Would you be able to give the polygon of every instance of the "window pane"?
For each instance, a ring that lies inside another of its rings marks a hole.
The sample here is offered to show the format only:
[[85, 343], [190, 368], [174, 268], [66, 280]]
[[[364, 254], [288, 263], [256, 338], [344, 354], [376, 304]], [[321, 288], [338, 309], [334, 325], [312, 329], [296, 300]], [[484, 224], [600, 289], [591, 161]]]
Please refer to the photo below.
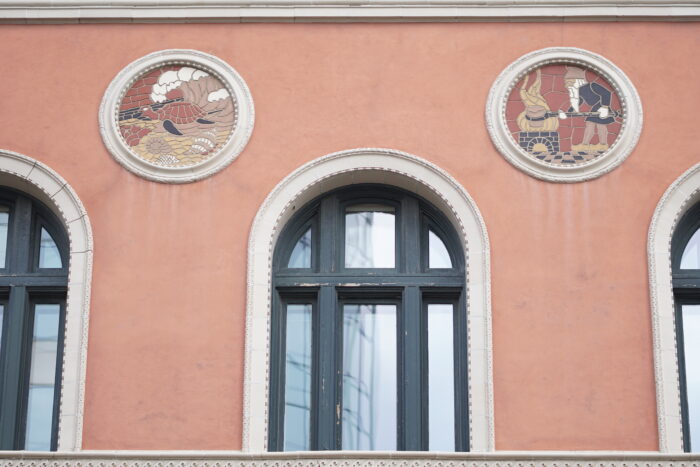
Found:
[[298, 241], [293, 250], [289, 259], [288, 268], [311, 268], [311, 231], [310, 227]]
[[286, 329], [285, 400], [284, 437], [284, 451], [310, 450], [310, 416], [311, 382], [312, 322], [312, 306], [308, 304], [291, 304], [287, 306]]
[[51, 449], [52, 422], [53, 418], [54, 387], [56, 372], [60, 308], [59, 304], [36, 304], [35, 309], [32, 348], [27, 411], [27, 422], [25, 436], [25, 450], [47, 451]]
[[345, 221], [345, 268], [395, 268], [395, 217], [394, 210], [391, 206], [369, 204], [351, 206], [346, 210]]
[[344, 305], [343, 310], [343, 391], [342, 429], [342, 449], [351, 450], [396, 450], [397, 426], [397, 378], [396, 305]]
[[448, 251], [440, 237], [431, 230], [429, 230], [429, 268], [452, 268], [451, 260]]
[[0, 267], [5, 268], [6, 266], [7, 240], [9, 217], [9, 208], [5, 206], [0, 206]]
[[439, 451], [455, 451], [454, 414], [454, 356], [453, 333], [453, 306], [449, 304], [429, 304], [428, 309], [428, 377], [429, 399], [428, 403], [429, 411], [429, 449]]
[[62, 263], [59, 251], [57, 246], [50, 234], [42, 227], [41, 232], [39, 259], [39, 268], [62, 268]]

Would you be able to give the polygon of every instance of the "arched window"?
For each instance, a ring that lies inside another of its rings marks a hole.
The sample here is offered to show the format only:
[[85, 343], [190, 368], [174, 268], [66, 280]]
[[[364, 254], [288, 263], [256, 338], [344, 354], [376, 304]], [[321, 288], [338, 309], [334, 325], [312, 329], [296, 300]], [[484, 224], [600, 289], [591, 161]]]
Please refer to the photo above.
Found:
[[673, 286], [675, 307], [676, 339], [677, 346], [683, 434], [683, 447], [686, 452], [700, 452], [700, 204], [697, 204], [686, 212], [679, 222], [672, 240], [672, 256]]
[[65, 308], [68, 277], [68, 237], [57, 217], [37, 200], [10, 189], [0, 189], [0, 449], [7, 450], [19, 449], [39, 451], [44, 450], [56, 450], [58, 428], [61, 373], [65, 320]]
[[426, 201], [403, 190], [379, 185], [355, 185], [325, 194], [304, 206], [286, 225], [277, 243], [273, 263], [269, 437], [269, 450], [418, 450], [465, 451], [469, 449], [467, 357], [467, 323], [465, 306], [464, 257], [459, 238], [447, 219]]

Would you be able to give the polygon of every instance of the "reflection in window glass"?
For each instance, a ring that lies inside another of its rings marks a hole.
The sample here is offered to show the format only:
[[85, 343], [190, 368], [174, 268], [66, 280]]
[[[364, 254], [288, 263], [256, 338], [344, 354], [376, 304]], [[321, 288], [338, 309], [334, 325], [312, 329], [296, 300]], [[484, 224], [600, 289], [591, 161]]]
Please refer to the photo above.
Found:
[[355, 205], [347, 208], [345, 218], [345, 268], [395, 268], [395, 218], [394, 209], [389, 206], [374, 204]]
[[0, 267], [5, 268], [6, 266], [7, 240], [8, 229], [9, 219], [9, 208], [5, 206], [0, 206]]
[[39, 268], [62, 268], [62, 263], [59, 250], [54, 240], [48, 232], [42, 227], [41, 232], [39, 258]]
[[293, 250], [289, 259], [288, 268], [311, 268], [311, 231], [310, 227], [298, 241]]
[[25, 441], [25, 450], [46, 451], [51, 450], [51, 441], [54, 399], [54, 388], [56, 373], [60, 308], [59, 304], [36, 304], [34, 312], [34, 323], [29, 384]]
[[690, 447], [692, 452], [700, 452], [700, 305], [682, 305], [682, 312], [683, 335], [686, 385], [686, 393], [688, 405], [689, 430], [688, 437], [690, 441]]
[[452, 266], [451, 260], [448, 251], [440, 237], [431, 230], [429, 230], [429, 268], [451, 268]]
[[348, 304], [343, 307], [343, 363], [342, 450], [396, 450], [397, 426], [397, 378], [396, 305], [360, 305]]
[[454, 357], [453, 334], [453, 306], [449, 304], [429, 304], [428, 309], [428, 377], [429, 399], [428, 403], [429, 411], [429, 449], [436, 451], [455, 451], [454, 414]]
[[284, 451], [309, 450], [310, 426], [311, 373], [312, 331], [312, 308], [310, 304], [291, 304], [287, 306], [286, 327], [285, 401], [284, 436]]

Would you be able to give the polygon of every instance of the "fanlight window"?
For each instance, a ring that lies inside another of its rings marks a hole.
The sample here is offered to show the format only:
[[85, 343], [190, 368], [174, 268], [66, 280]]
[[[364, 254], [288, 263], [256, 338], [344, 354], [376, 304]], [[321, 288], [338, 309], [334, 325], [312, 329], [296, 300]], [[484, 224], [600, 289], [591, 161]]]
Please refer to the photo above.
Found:
[[463, 255], [457, 234], [443, 215], [422, 199], [403, 191], [382, 186], [362, 185], [333, 191], [309, 203], [286, 225], [276, 249], [274, 262], [269, 443], [270, 450], [419, 450], [468, 451], [467, 345]]

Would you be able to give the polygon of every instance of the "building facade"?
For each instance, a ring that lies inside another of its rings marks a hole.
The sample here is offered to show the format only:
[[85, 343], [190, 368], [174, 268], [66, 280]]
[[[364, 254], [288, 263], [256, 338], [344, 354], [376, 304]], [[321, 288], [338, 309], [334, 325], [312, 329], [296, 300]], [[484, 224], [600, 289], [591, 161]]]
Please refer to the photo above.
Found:
[[581, 2], [372, 3], [92, 2], [0, 2], [3, 103], [0, 160], [0, 224], [4, 223], [6, 264], [0, 275], [2, 398], [0, 402], [0, 457], [10, 465], [192, 465], [477, 465], [694, 465], [700, 431], [694, 415], [700, 402], [693, 345], [700, 337], [693, 328], [700, 269], [696, 248], [700, 197], [700, 161], [695, 147], [698, 63], [691, 55], [700, 44], [697, 2]]

